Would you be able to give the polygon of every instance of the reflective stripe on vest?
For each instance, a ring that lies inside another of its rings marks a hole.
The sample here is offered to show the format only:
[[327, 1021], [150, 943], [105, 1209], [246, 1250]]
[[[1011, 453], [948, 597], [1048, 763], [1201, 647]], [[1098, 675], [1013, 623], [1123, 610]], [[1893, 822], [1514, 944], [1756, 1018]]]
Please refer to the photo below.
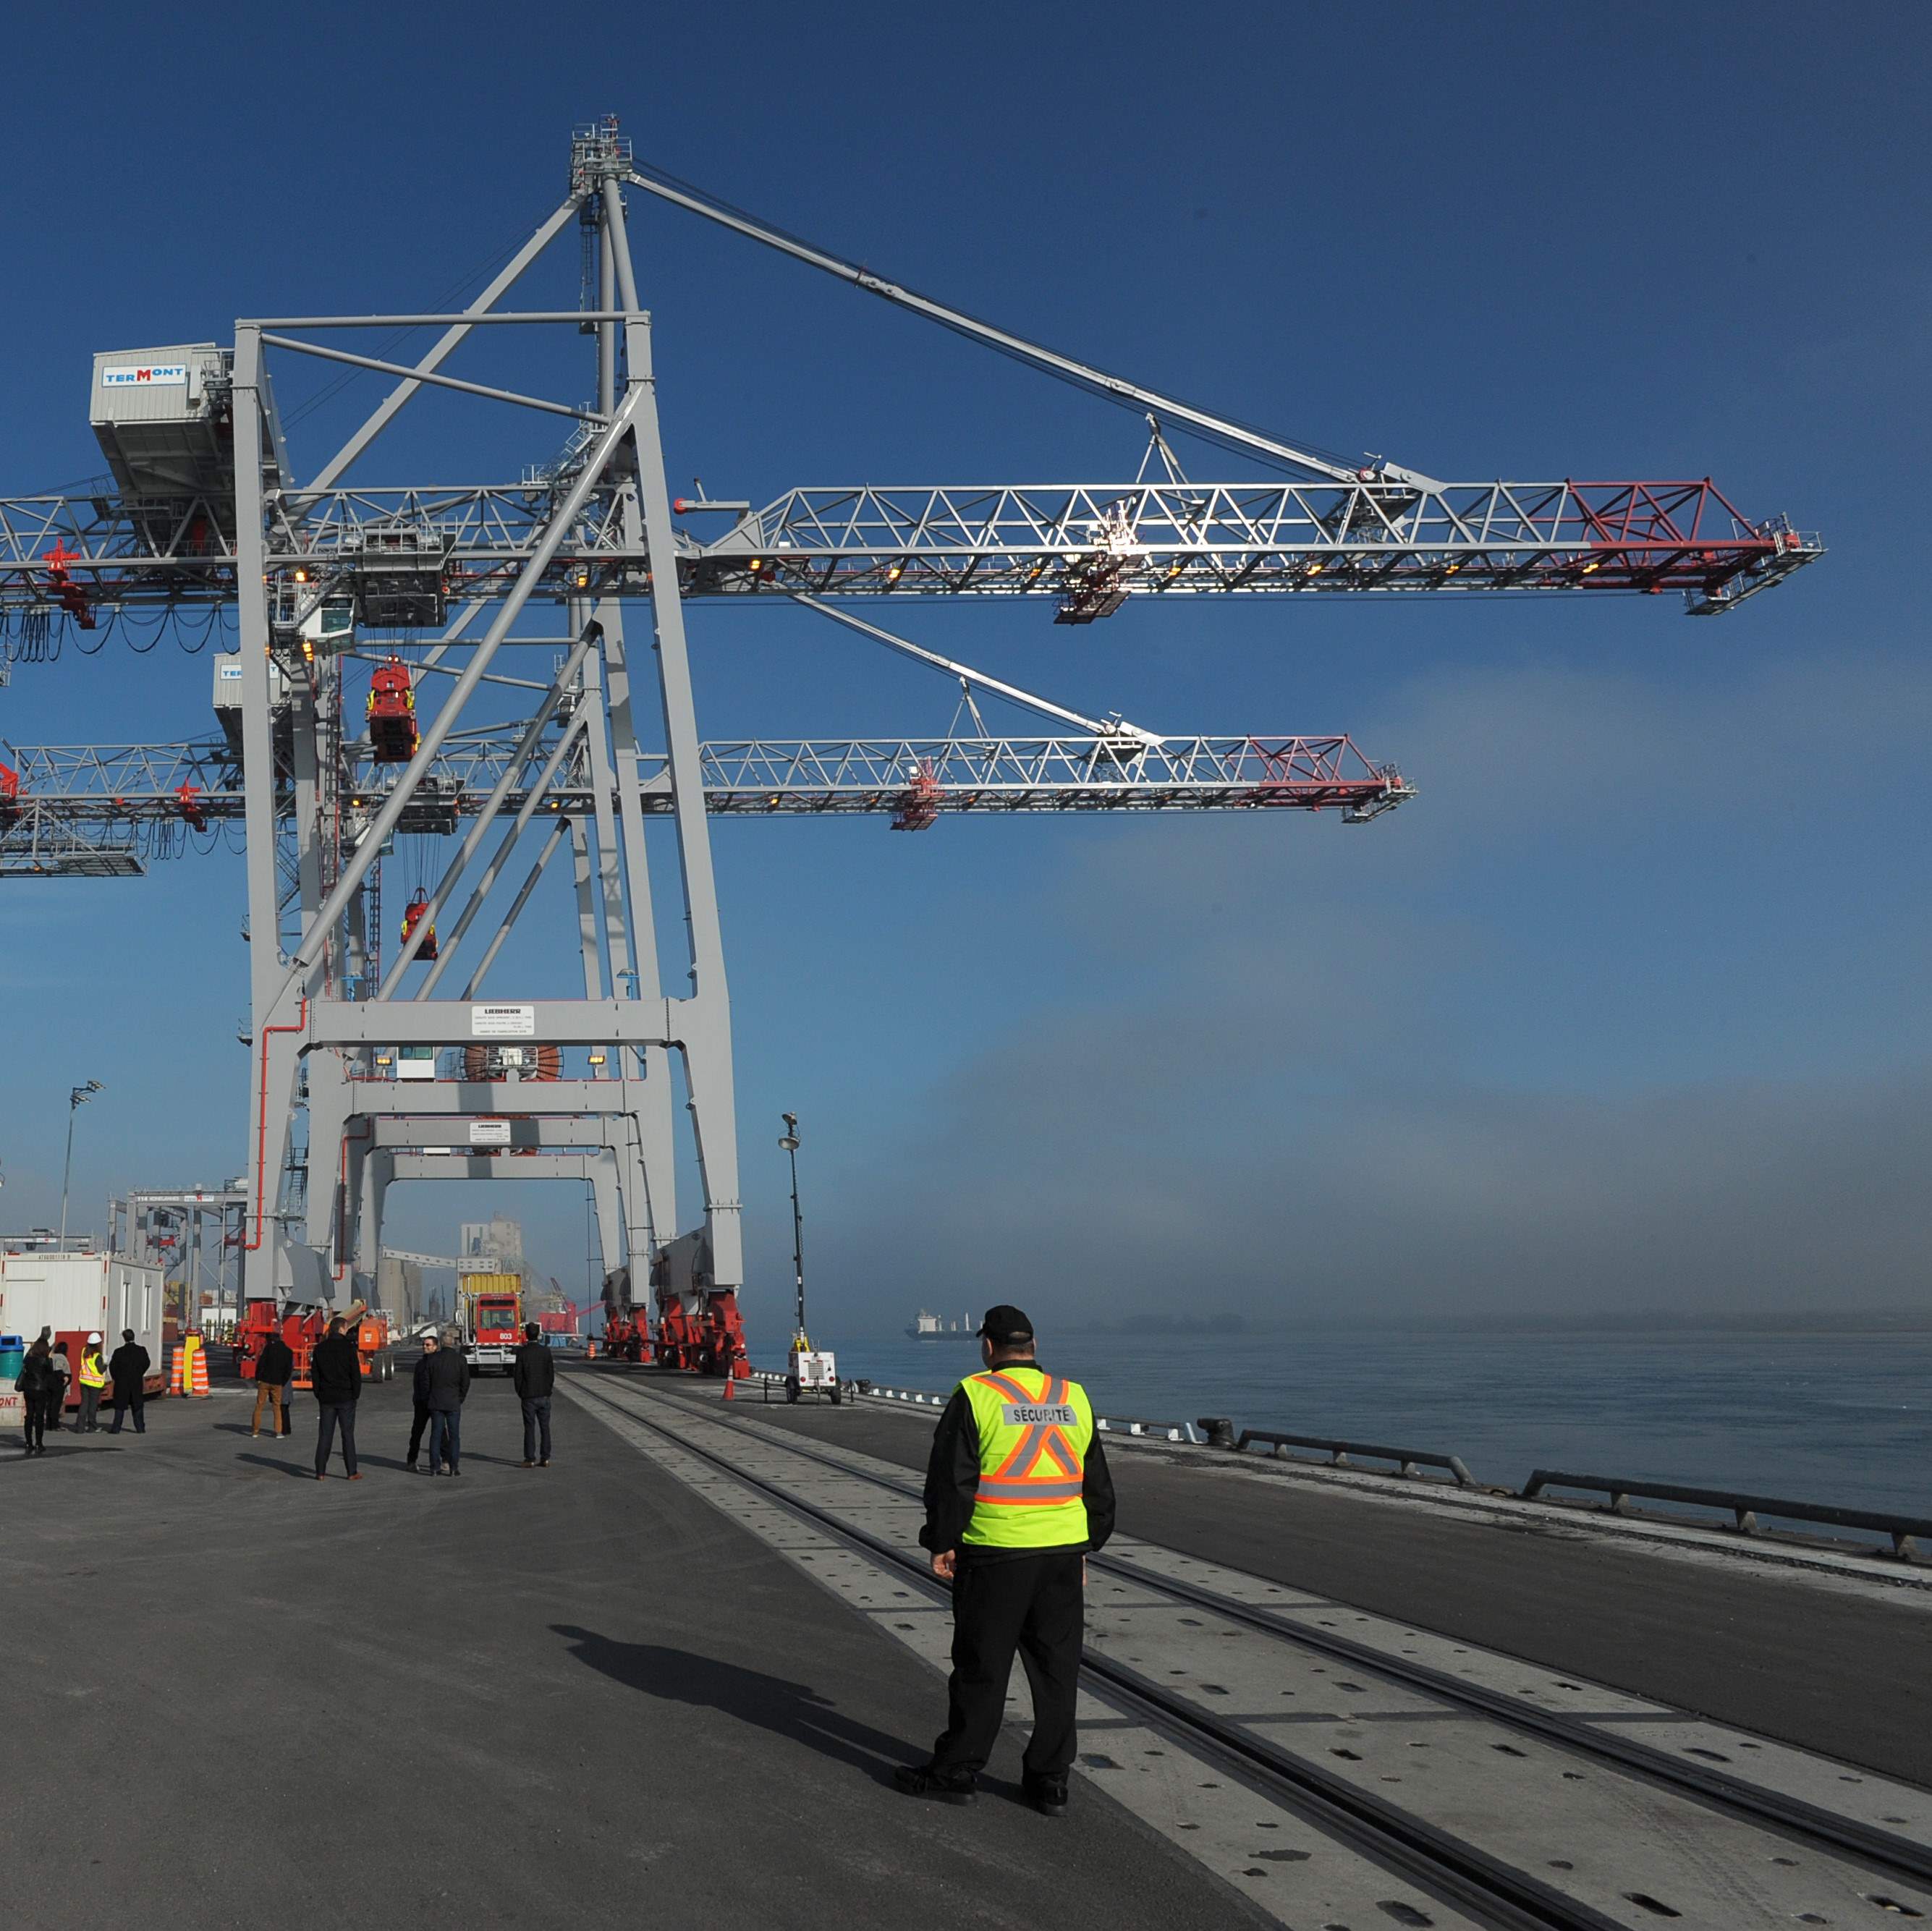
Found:
[[98, 1388], [106, 1386], [108, 1377], [106, 1369], [98, 1353], [83, 1352], [78, 1376], [82, 1386]]
[[1016, 1365], [972, 1376], [962, 1384], [974, 1414], [979, 1438], [981, 1470], [974, 1514], [962, 1539], [969, 1546], [1042, 1549], [1084, 1545], [1088, 1535], [1083, 1495], [1084, 1459], [1094, 1428], [1090, 1405], [1079, 1385], [1028, 1365]]

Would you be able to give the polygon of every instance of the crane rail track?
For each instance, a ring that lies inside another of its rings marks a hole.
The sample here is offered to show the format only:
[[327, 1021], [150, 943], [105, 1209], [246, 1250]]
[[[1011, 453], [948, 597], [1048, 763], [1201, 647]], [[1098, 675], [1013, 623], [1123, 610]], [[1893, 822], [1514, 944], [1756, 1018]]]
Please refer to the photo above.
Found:
[[[1106, 1700], [1196, 1748], [1202, 1747], [1317, 1825], [1442, 1897], [1498, 1925], [1609, 1928], [1618, 1922], [1522, 1870], [1259, 1738], [1133, 1669], [1088, 1648], [1082, 1667]], [[1932, 1887], [1932, 1853], [1908, 1840], [1725, 1775], [1424, 1666], [1402, 1661], [1348, 1638], [1308, 1630], [1252, 1604], [1113, 1556], [1093, 1555], [1088, 1562], [1102, 1573], [1240, 1624], [1284, 1643], [1332, 1658], [1570, 1751], [1616, 1766], [1772, 1831]], [[944, 1601], [950, 1594], [922, 1560], [608, 1396], [587, 1375], [578, 1381], [607, 1405], [814, 1525], [914, 1579], [928, 1597]], [[909, 1502], [922, 1501], [919, 1489], [708, 1410], [694, 1417]]]

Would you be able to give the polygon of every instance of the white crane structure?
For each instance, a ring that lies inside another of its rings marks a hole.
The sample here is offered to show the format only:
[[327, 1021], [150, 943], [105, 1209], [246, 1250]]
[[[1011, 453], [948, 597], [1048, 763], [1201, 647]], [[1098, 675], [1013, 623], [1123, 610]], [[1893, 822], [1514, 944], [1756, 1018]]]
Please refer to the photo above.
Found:
[[[1050, 599], [1061, 623], [1097, 622], [1132, 598], [1380, 593], [1682, 592], [1697, 614], [1724, 612], [1822, 552], [1784, 522], [1748, 523], [1709, 482], [1448, 484], [1378, 457], [1348, 462], [1114, 376], [906, 290], [636, 163], [614, 119], [577, 131], [565, 198], [463, 310], [243, 318], [227, 342], [96, 357], [93, 416], [114, 476], [75, 494], [0, 499], [0, 641], [26, 663], [145, 624], [233, 619], [238, 649], [217, 661], [221, 736], [168, 745], [29, 747], [0, 754], [0, 877], [114, 874], [240, 830], [247, 856], [252, 1053], [244, 1264], [248, 1297], [332, 1303], [376, 1270], [387, 1188], [401, 1178], [574, 1177], [589, 1181], [616, 1311], [656, 1288], [658, 1348], [680, 1366], [728, 1369], [744, 1354], [736, 1294], [744, 1281], [729, 996], [708, 821], [716, 816], [872, 813], [916, 831], [950, 814], [1291, 809], [1367, 823], [1413, 795], [1399, 771], [1368, 760], [1345, 735], [1170, 736], [1076, 710], [929, 650], [849, 607], [885, 597]], [[1152, 418], [1149, 458], [1131, 483], [795, 488], [767, 502], [672, 496], [661, 443], [652, 333], [628, 242], [627, 190], [686, 208]], [[724, 596], [814, 611], [958, 682], [970, 733], [864, 739], [701, 740], [690, 673], [686, 609]], [[424, 387], [568, 424], [562, 454], [497, 484], [376, 484], [360, 480], [377, 439]], [[339, 448], [305, 474], [296, 466], [274, 397], [271, 367], [296, 356], [386, 376], [386, 397]], [[446, 366], [478, 330], [584, 332], [595, 358], [591, 400], [576, 402], [455, 376]], [[568, 854], [581, 996], [528, 997], [485, 983], [548, 867]], [[590, 265], [578, 307], [508, 310], [503, 300], [554, 242], [574, 229]], [[1162, 425], [1193, 433], [1277, 473], [1264, 481], [1195, 482], [1180, 472]], [[442, 841], [389, 946], [380, 882], [398, 835]], [[340, 346], [362, 331], [436, 330], [409, 362]], [[995, 736], [979, 715], [982, 695], [1034, 712], [1040, 735]], [[651, 874], [645, 826], [661, 817], [674, 828], [675, 888]], [[681, 1131], [695, 1160], [702, 1213], [680, 1206], [675, 1171]], [[682, 931], [687, 969], [675, 984], [660, 976], [660, 930]]]

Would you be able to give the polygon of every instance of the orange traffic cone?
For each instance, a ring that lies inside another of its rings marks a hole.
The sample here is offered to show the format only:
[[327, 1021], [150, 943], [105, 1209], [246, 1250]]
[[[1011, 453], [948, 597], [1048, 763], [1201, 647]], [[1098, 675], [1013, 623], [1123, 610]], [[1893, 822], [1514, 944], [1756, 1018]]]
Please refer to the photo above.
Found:
[[198, 1342], [192, 1351], [192, 1384], [187, 1392], [194, 1397], [206, 1399], [211, 1397], [206, 1345]]

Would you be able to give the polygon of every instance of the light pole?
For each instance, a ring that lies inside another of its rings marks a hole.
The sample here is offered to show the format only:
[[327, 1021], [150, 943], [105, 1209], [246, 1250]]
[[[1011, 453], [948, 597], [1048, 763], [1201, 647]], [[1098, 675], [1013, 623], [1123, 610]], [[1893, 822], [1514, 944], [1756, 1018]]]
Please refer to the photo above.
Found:
[[60, 1235], [60, 1249], [65, 1250], [74, 1120], [79, 1106], [92, 1098], [94, 1094], [104, 1089], [101, 1083], [92, 1079], [82, 1086], [75, 1087], [70, 1090], [70, 1118], [67, 1135], [65, 1160], [64, 1168]]
[[796, 1117], [788, 1112], [781, 1114], [788, 1130], [778, 1143], [787, 1152], [790, 1162], [791, 1201], [794, 1225], [794, 1264], [796, 1299], [796, 1336], [802, 1345], [806, 1338], [805, 1312], [805, 1291], [802, 1252], [802, 1226], [797, 1181], [796, 1154], [800, 1144]]

